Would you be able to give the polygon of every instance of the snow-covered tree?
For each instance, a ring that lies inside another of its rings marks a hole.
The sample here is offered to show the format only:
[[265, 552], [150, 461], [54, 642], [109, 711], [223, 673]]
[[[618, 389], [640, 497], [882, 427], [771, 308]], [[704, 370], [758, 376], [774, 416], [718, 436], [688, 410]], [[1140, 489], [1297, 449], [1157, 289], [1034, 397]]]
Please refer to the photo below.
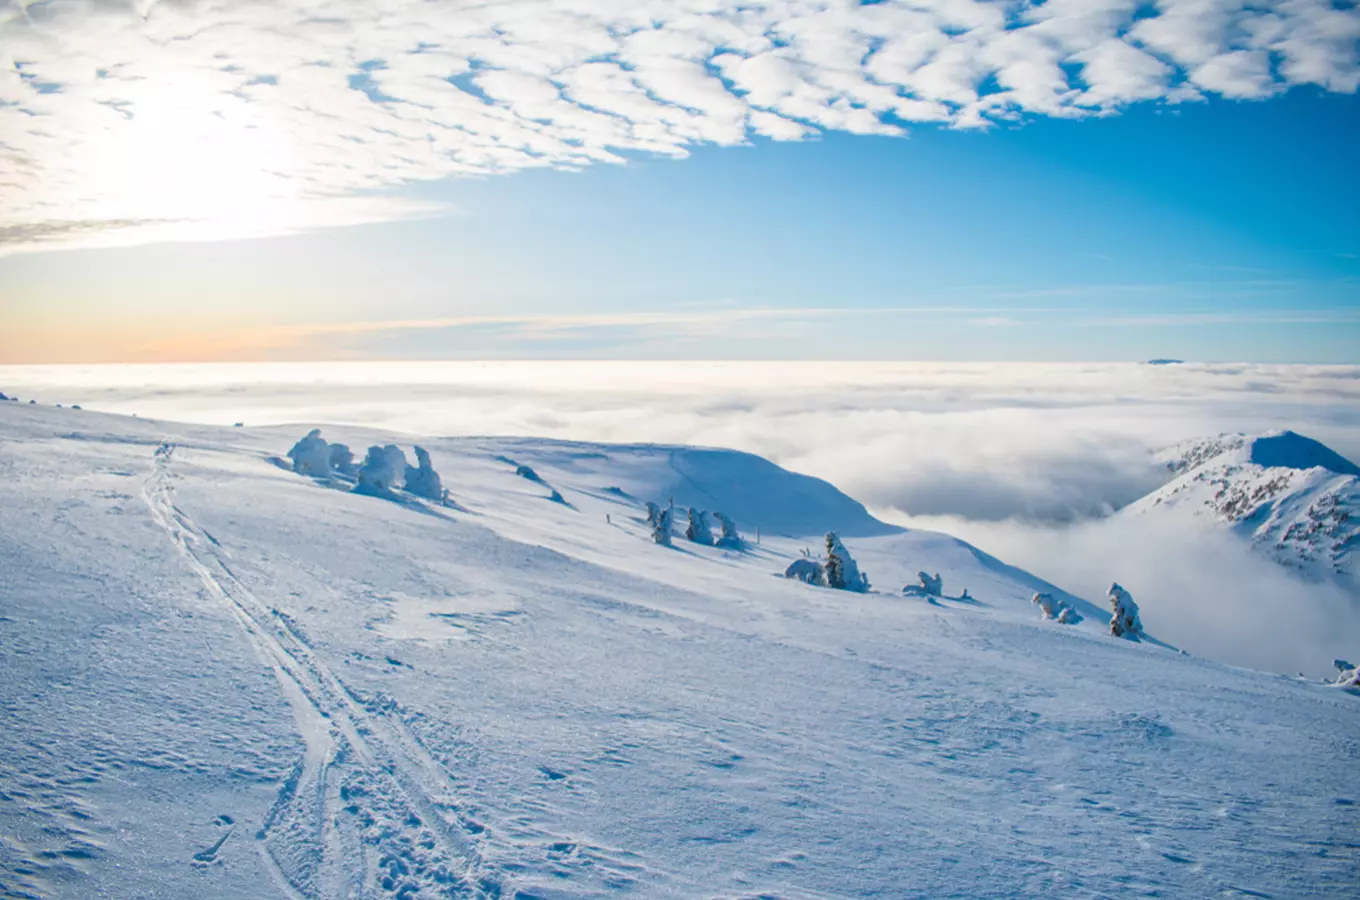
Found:
[[706, 545], [712, 545], [715, 541], [707, 519], [707, 512], [691, 506], [688, 511], [688, 522], [685, 534], [688, 540], [695, 543]]
[[1338, 659], [1333, 661], [1338, 670], [1338, 677], [1334, 683], [1338, 686], [1355, 691], [1360, 691], [1360, 668], [1345, 660]]
[[653, 525], [652, 538], [656, 544], [671, 547], [674, 508], [672, 504], [662, 508], [654, 504], [648, 503], [649, 519]]
[[1044, 591], [1033, 594], [1032, 603], [1039, 606], [1045, 619], [1056, 621], [1062, 624], [1075, 624], [1081, 620], [1080, 616], [1063, 598], [1056, 598]]
[[353, 477], [356, 471], [353, 454], [347, 445], [333, 442], [329, 447], [329, 465], [332, 470], [341, 474]]
[[537, 483], [542, 483], [541, 477], [529, 465], [518, 465], [516, 469], [516, 474], [518, 476]]
[[825, 565], [827, 587], [856, 592], [864, 592], [868, 590], [869, 584], [867, 577], [860, 572], [857, 565], [835, 532], [828, 532], [826, 536], [827, 559]]
[[942, 578], [938, 573], [933, 576], [924, 571], [919, 571], [918, 576], [921, 583], [921, 592], [929, 596], [939, 597], [943, 595], [943, 591]]
[[1112, 611], [1110, 626], [1110, 634], [1136, 641], [1143, 633], [1138, 608], [1130, 594], [1118, 584], [1114, 583], [1109, 590], [1108, 597]]
[[415, 495], [434, 500], [443, 500], [443, 489], [440, 477], [433, 467], [428, 452], [420, 446], [415, 446], [414, 451], [417, 461], [417, 466], [404, 465], [404, 474], [405, 490]]
[[794, 561], [785, 571], [785, 577], [802, 581], [808, 584], [826, 586], [826, 571], [821, 563], [809, 557], [804, 557]]
[[394, 445], [369, 447], [364, 462], [357, 474], [356, 492], [378, 495], [386, 495], [399, 484], [405, 471], [408, 467], [403, 451]]
[[721, 512], [716, 512], [712, 515], [719, 521], [721, 528], [721, 534], [717, 541], [717, 546], [728, 549], [741, 550], [744, 545], [734, 521], [727, 515]]
[[320, 477], [328, 475], [330, 471], [330, 449], [326, 441], [322, 439], [320, 429], [313, 429], [293, 446], [287, 454], [293, 463], [293, 470], [298, 473]]

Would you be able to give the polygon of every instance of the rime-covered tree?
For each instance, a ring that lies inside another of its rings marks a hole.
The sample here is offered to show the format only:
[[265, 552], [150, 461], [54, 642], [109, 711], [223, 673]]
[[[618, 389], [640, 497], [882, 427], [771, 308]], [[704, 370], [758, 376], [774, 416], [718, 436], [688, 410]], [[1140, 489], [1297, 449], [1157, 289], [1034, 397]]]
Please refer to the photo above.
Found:
[[1047, 592], [1038, 592], [1033, 595], [1032, 603], [1039, 606], [1045, 619], [1056, 621], [1062, 624], [1074, 624], [1082, 619], [1079, 615], [1063, 598], [1056, 598]]
[[712, 515], [719, 521], [721, 528], [721, 534], [717, 541], [717, 546], [728, 549], [740, 550], [745, 545], [738, 532], [735, 522], [727, 515], [721, 512], [716, 512]]
[[707, 520], [707, 512], [691, 506], [688, 511], [688, 522], [685, 534], [689, 541], [704, 545], [714, 545], [714, 538]]
[[808, 584], [826, 586], [826, 574], [825, 567], [818, 561], [809, 557], [805, 557], [796, 560], [788, 566], [785, 572], [786, 578], [802, 581]]
[[1108, 597], [1112, 611], [1110, 626], [1110, 634], [1136, 641], [1143, 634], [1138, 608], [1130, 594], [1118, 584], [1114, 583], [1109, 590]]
[[398, 485], [407, 467], [404, 453], [395, 445], [369, 447], [364, 462], [357, 474], [356, 492], [382, 496], [388, 494]]
[[671, 546], [674, 508], [673, 504], [663, 508], [649, 503], [649, 519], [653, 518], [651, 514], [654, 506], [656, 510], [653, 523], [652, 537], [655, 543], [667, 547]]
[[441, 478], [434, 469], [428, 452], [420, 446], [415, 446], [414, 451], [417, 461], [417, 466], [404, 465], [405, 489], [410, 493], [429, 499], [443, 501], [443, 488]]
[[332, 470], [346, 476], [354, 477], [356, 471], [353, 454], [346, 444], [332, 443], [329, 447], [329, 465]]
[[835, 532], [828, 532], [826, 536], [827, 559], [825, 565], [827, 587], [856, 592], [864, 592], [868, 590], [869, 584], [867, 577], [861, 573], [857, 565]]
[[324, 476], [330, 473], [330, 449], [326, 441], [322, 438], [320, 429], [313, 429], [293, 446], [287, 454], [293, 463], [293, 470], [298, 473], [315, 476]]

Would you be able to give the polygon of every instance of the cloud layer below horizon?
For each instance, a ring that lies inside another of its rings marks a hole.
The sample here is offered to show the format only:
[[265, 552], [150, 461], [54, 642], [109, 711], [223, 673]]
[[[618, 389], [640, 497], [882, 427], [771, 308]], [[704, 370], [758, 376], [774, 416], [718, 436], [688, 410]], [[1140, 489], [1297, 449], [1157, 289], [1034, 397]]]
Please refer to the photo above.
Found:
[[260, 235], [432, 214], [441, 208], [413, 195], [409, 185], [455, 176], [622, 162], [630, 152], [680, 157], [700, 144], [733, 145], [758, 137], [796, 141], [824, 131], [897, 135], [916, 122], [967, 128], [1034, 115], [1068, 118], [1110, 114], [1133, 102], [1264, 98], [1301, 84], [1351, 94], [1360, 84], [1360, 8], [1330, 0], [1162, 0], [1154, 6], [1137, 0], [909, 0], [872, 3], [808, 0], [739, 4], [710, 0], [529, 0], [507, 3], [342, 0], [235, 3], [158, 0], [0, 0], [0, 247], [0, 252], [44, 246]]
[[1149, 452], [1186, 439], [1224, 432], [1293, 428], [1360, 460], [1360, 366], [1077, 364], [452, 362], [116, 366], [0, 366], [0, 390], [44, 403], [79, 403], [87, 408], [202, 423], [297, 426], [351, 424], [418, 434], [523, 435], [592, 441], [681, 443], [738, 448], [763, 455], [788, 468], [827, 479], [887, 520], [948, 532], [1096, 602], [1115, 578], [1134, 592], [1154, 633], [1197, 654], [1279, 672], [1324, 675], [1333, 655], [1353, 657], [1360, 628], [1360, 600], [1332, 586], [1304, 583], [1228, 535], [1176, 530], [1150, 533], [1107, 513], [1163, 483]]

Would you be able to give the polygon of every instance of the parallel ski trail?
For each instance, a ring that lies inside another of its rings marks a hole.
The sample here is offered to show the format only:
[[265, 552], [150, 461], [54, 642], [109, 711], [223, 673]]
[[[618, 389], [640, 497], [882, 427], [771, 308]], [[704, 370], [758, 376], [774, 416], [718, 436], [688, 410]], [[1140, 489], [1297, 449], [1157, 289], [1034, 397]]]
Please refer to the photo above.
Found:
[[[292, 889], [306, 897], [368, 896], [372, 893], [407, 896], [488, 897], [500, 893], [493, 879], [486, 878], [477, 845], [451, 809], [450, 778], [392, 710], [368, 705], [343, 684], [281, 615], [260, 601], [222, 561], [222, 547], [173, 502], [170, 467], [175, 446], [166, 442], [156, 450], [154, 468], [143, 487], [143, 497], [154, 519], [178, 548], [207, 591], [235, 617], [263, 662], [272, 668], [305, 744], [302, 759], [285, 781], [258, 835], [270, 860]], [[368, 861], [376, 855], [379, 871], [373, 871]]]

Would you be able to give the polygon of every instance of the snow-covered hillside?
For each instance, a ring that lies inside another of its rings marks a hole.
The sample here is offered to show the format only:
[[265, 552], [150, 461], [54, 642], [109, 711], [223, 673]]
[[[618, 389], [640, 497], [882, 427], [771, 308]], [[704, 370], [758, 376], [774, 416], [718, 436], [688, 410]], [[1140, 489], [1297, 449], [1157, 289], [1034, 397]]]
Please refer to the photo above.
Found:
[[1129, 506], [1120, 514], [1136, 516], [1189, 516], [1228, 527], [1249, 540], [1257, 551], [1313, 579], [1334, 579], [1360, 592], [1360, 468], [1316, 441], [1288, 431], [1255, 436], [1232, 434], [1191, 442], [1168, 449], [1159, 458], [1173, 477], [1165, 486]]
[[[3, 403], [0, 427], [0, 895], [7, 897], [782, 897], [1354, 896], [1360, 821], [1360, 697], [1333, 687], [1217, 665], [1158, 645], [1109, 637], [1104, 611], [947, 536], [884, 526], [831, 486], [730, 451], [496, 439], [422, 439], [450, 501], [358, 495], [343, 478], [297, 475], [281, 456], [309, 428], [227, 430]], [[748, 543], [744, 549], [652, 542], [644, 504], [671, 500], [733, 517]], [[777, 576], [834, 528], [874, 585], [868, 594], [824, 589]], [[1075, 626], [1044, 620], [1029, 598], [1046, 591], [1085, 617]], [[322, 430], [355, 449], [410, 440], [353, 429]], [[942, 597], [901, 594], [921, 570], [943, 577]]]

